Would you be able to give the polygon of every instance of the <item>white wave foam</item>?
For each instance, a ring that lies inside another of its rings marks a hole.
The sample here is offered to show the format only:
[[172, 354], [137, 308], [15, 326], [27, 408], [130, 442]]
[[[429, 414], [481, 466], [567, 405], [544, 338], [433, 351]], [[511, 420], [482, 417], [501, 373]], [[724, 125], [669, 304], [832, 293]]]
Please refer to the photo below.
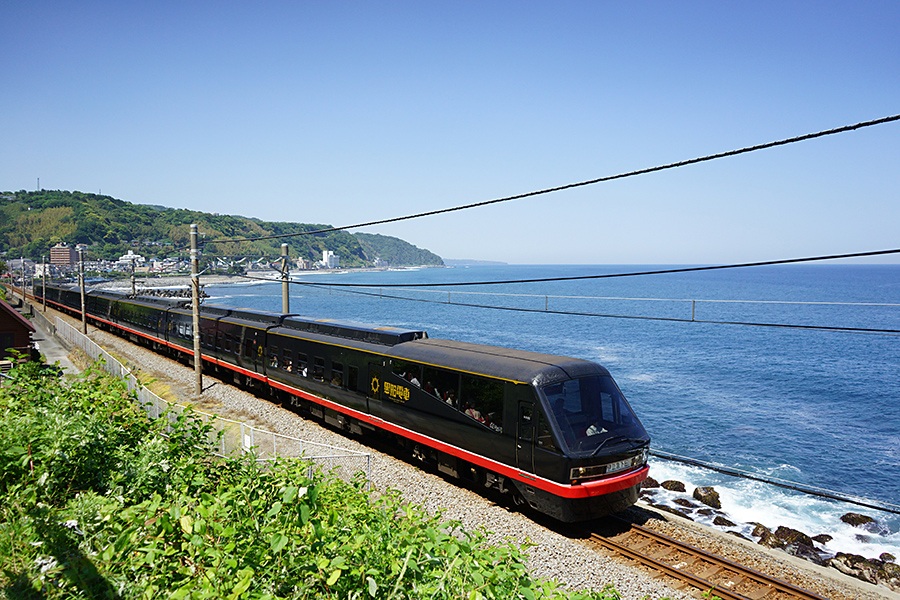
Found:
[[[830, 554], [842, 552], [862, 555], [867, 558], [877, 558], [884, 552], [900, 557], [900, 516], [843, 502], [835, 501], [789, 490], [761, 482], [732, 477], [701, 468], [653, 458], [650, 475], [659, 481], [678, 480], [685, 484], [687, 492], [682, 494], [658, 490], [655, 500], [674, 506], [673, 501], [679, 497], [690, 497], [697, 486], [714, 486], [719, 493], [725, 517], [736, 523], [736, 527], [717, 527], [727, 531], [736, 531], [748, 537], [753, 529], [752, 523], [759, 523], [774, 531], [779, 526], [790, 527], [811, 536], [826, 534], [832, 536], [832, 540], [817, 547]], [[853, 527], [841, 521], [841, 516], [849, 512], [863, 513], [876, 519], [877, 525], [870, 531], [862, 527]], [[692, 513], [691, 518], [706, 525], [713, 526], [713, 517]], [[796, 471], [792, 465], [782, 465], [773, 471]]]

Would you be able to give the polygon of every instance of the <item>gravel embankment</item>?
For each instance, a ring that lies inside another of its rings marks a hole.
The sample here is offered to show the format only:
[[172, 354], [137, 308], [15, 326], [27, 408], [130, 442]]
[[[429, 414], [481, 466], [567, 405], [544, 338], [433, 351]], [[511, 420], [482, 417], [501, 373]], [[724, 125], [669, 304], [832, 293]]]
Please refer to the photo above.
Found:
[[[399, 490], [409, 502], [422, 505], [430, 511], [440, 511], [446, 519], [458, 520], [468, 529], [483, 528], [491, 532], [491, 539], [497, 541], [508, 539], [534, 544], [528, 551], [532, 575], [557, 580], [570, 589], [600, 589], [609, 584], [615, 585], [624, 599], [665, 598], [677, 600], [691, 597], [656, 580], [642, 570], [588, 548], [586, 544], [552, 531], [521, 514], [511, 512], [470, 491], [453, 485], [440, 478], [304, 419], [276, 405], [207, 376], [204, 380], [204, 399], [197, 409], [248, 422], [257, 427], [311, 441], [369, 453], [373, 456], [371, 474], [373, 488], [381, 490], [391, 488]], [[872, 586], [842, 575], [833, 569], [822, 568], [723, 534], [678, 518], [653, 511], [646, 505], [643, 509], [658, 515], [646, 524], [670, 536], [713, 551], [722, 556], [778, 577], [835, 600], [876, 600], [900, 597], [885, 588]], [[140, 372], [168, 387], [171, 393], [170, 400], [179, 398], [182, 403], [193, 395], [194, 373], [192, 369], [107, 333], [90, 328], [90, 337], [129, 366], [139, 365]]]

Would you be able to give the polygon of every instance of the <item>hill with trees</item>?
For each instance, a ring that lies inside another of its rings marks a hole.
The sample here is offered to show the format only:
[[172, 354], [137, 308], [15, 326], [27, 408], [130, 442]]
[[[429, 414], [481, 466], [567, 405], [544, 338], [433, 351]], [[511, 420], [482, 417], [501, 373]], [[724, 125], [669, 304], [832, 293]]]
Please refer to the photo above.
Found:
[[102, 195], [74, 191], [42, 190], [31, 192], [5, 192], [0, 195], [0, 253], [12, 257], [22, 256], [36, 260], [48, 254], [49, 248], [59, 242], [87, 244], [91, 258], [112, 260], [132, 250], [139, 254], [161, 258], [184, 255], [189, 247], [189, 224], [198, 223], [204, 255], [211, 257], [244, 257], [273, 259], [279, 256], [282, 240], [289, 243], [291, 256], [315, 262], [321, 260], [323, 250], [330, 250], [340, 257], [342, 267], [362, 267], [377, 264], [396, 266], [425, 265], [444, 265], [440, 257], [397, 238], [382, 235], [356, 234], [340, 231], [282, 239], [259, 240], [239, 243], [211, 243], [217, 239], [248, 238], [286, 234], [306, 233], [331, 227], [330, 225], [264, 221], [253, 218], [137, 204]]

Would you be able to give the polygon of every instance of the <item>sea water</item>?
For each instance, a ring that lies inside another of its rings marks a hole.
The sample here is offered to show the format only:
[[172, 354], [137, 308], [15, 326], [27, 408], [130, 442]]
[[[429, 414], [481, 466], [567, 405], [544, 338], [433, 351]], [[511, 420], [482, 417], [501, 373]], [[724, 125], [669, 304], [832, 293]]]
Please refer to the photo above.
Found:
[[[427, 330], [430, 336], [579, 357], [604, 364], [612, 373], [652, 437], [652, 449], [762, 476], [775, 478], [895, 506], [900, 504], [900, 332], [900, 265], [813, 264], [547, 282], [420, 288], [416, 284], [483, 282], [634, 273], [673, 268], [650, 266], [538, 266], [502, 265], [367, 272], [348, 271], [295, 274], [290, 297], [291, 313]], [[835, 537], [823, 549], [877, 557], [884, 551], [900, 557], [900, 515], [828, 499], [654, 457], [650, 475], [658, 480], [677, 479], [686, 483], [689, 493], [695, 485], [715, 485], [734, 530], [749, 533], [747, 523], [792, 527], [813, 536], [824, 532]], [[281, 312], [281, 283], [206, 286], [211, 303]], [[839, 516], [852, 511], [871, 515], [878, 523], [865, 529], [842, 524]], [[375, 288], [342, 288], [324, 284], [375, 284]]]

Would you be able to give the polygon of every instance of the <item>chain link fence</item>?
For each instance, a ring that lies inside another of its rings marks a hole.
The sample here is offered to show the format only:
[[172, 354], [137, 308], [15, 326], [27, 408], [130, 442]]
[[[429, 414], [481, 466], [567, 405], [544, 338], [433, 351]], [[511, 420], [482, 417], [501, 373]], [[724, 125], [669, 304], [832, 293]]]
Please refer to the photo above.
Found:
[[35, 316], [46, 321], [47, 329], [55, 334], [68, 347], [82, 349], [93, 361], [99, 361], [107, 372], [126, 381], [129, 390], [135, 393], [137, 400], [152, 418], [166, 417], [173, 423], [186, 411], [190, 410], [191, 414], [211, 425], [209, 440], [213, 453], [219, 456], [226, 456], [253, 451], [258, 461], [272, 461], [279, 457], [302, 458], [323, 471], [332, 472], [346, 480], [350, 480], [358, 473], [364, 473], [367, 481], [371, 481], [371, 455], [263, 430], [241, 422], [228, 419], [164, 400], [142, 385], [132, 372], [95, 343], [60, 317], [56, 317], [54, 325], [36, 310]]

